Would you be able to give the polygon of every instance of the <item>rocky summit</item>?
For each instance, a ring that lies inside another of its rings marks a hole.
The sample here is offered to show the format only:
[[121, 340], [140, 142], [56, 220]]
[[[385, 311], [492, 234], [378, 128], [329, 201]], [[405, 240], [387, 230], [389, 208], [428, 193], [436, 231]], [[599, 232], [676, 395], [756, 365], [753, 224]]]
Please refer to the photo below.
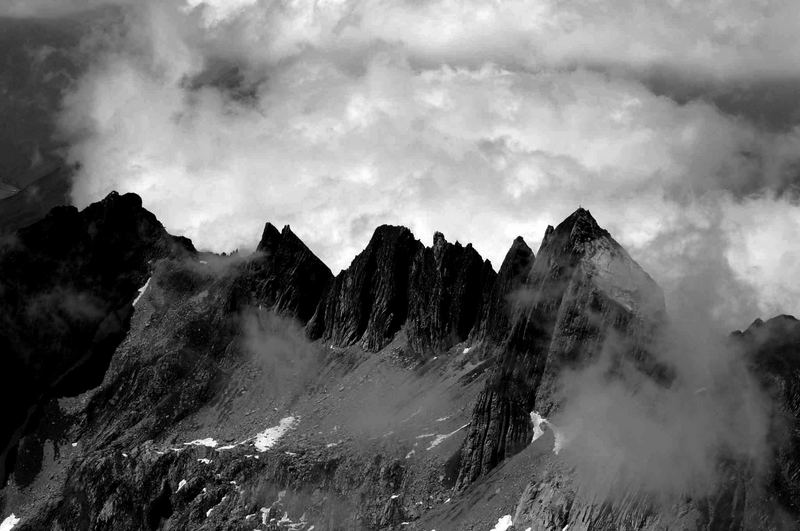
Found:
[[[0, 252], [0, 389], [4, 405], [0, 429], [2, 530], [265, 530], [412, 529], [437, 530], [798, 529], [800, 520], [800, 323], [790, 316], [777, 317], [719, 339], [724, 352], [735, 352], [759, 397], [769, 448], [758, 458], [722, 448], [702, 460], [715, 479], [701, 488], [668, 488], [666, 482], [632, 482], [609, 476], [604, 493], [588, 488], [584, 463], [608, 460], [600, 451], [578, 453], [578, 448], [600, 448], [600, 438], [578, 445], [595, 420], [616, 428], [617, 417], [573, 419], [576, 388], [584, 400], [601, 403], [611, 395], [673, 397], [686, 383], [670, 333], [673, 329], [660, 287], [586, 210], [580, 209], [546, 232], [536, 253], [518, 236], [497, 271], [473, 248], [436, 233], [428, 247], [405, 227], [381, 226], [348, 267], [336, 275], [286, 226], [280, 231], [268, 222], [252, 256], [199, 253], [187, 239], [171, 236], [134, 194], [113, 194], [83, 210], [59, 206], [43, 219], [4, 238]], [[713, 390], [689, 388], [687, 403], [701, 406]], [[598, 386], [589, 386], [578, 376], [597, 373]], [[720, 386], [740, 401], [744, 391], [727, 389], [723, 377]], [[657, 422], [664, 410], [649, 402]], [[731, 417], [732, 434], [745, 430]]]

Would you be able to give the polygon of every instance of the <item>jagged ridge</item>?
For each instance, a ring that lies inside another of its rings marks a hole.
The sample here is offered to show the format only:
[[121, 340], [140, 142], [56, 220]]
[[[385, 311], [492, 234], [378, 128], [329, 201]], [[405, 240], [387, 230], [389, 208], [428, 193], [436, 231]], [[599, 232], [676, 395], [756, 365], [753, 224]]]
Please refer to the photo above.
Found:
[[[536, 258], [521, 238], [516, 238], [497, 275], [470, 245], [450, 244], [438, 232], [427, 249], [404, 227], [379, 227], [367, 248], [337, 277], [290, 231], [267, 224], [256, 254], [220, 273], [194, 262], [190, 244], [167, 237], [123, 239], [114, 254], [142, 245], [145, 256], [179, 258], [155, 263], [153, 300], [137, 316], [139, 342], [127, 342], [115, 352], [113, 369], [89, 399], [80, 428], [81, 444], [95, 450], [70, 469], [63, 500], [22, 528], [50, 527], [55, 520], [69, 528], [91, 521], [98, 529], [113, 525], [114, 518], [130, 518], [126, 528], [157, 528], [165, 522], [195, 525], [206, 517], [206, 527], [234, 518], [207, 519], [211, 510], [233, 509], [244, 520], [242, 500], [224, 501], [236, 488], [217, 485], [206, 494], [202, 485], [218, 484], [220, 474], [247, 474], [250, 481], [263, 472], [241, 456], [230, 458], [215, 476], [178, 451], [161, 457], [151, 441], [213, 400], [233, 400], [219, 394], [220, 383], [243, 362], [241, 314], [258, 305], [307, 323], [306, 333], [339, 346], [359, 345], [368, 351], [383, 349], [404, 327], [408, 346], [423, 362], [429, 353], [439, 353], [466, 339], [495, 344], [495, 369], [476, 403], [457, 467], [458, 487], [465, 487], [530, 442], [530, 408], [546, 414], [557, 408], [555, 383], [561, 370], [590, 362], [602, 350], [607, 337], [614, 332], [628, 341], [614, 354], [659, 379], [658, 371], [646, 363], [648, 334], [663, 316], [663, 299], [658, 288], [586, 210], [580, 209], [555, 228], [549, 227]], [[304, 480], [328, 482], [347, 476], [347, 490], [371, 511], [360, 520], [382, 528], [399, 524], [410, 512], [401, 495], [407, 471], [401, 459], [370, 463], [368, 478], [359, 469], [339, 470], [340, 463], [292, 457], [290, 463], [276, 459], [271, 477], [298, 481], [297, 462], [309, 467]], [[560, 527], [578, 520], [611, 529], [630, 521], [645, 526], [647, 505], [635, 500], [623, 509], [575, 505], [569, 490], [552, 486], [552, 478], [536, 477], [522, 497], [515, 520], [548, 521]], [[786, 414], [799, 418], [792, 356], [754, 357], [768, 383], [782, 394]], [[710, 526], [741, 524], [743, 478], [736, 478], [708, 501]], [[796, 511], [797, 441], [791, 440], [778, 461], [774, 477], [784, 504]], [[94, 283], [124, 284], [119, 301], [128, 305], [150, 269], [137, 258], [131, 262], [136, 269], [129, 280], [91, 278]], [[34, 462], [46, 435], [27, 437], [22, 452]], [[199, 474], [180, 494], [174, 484], [188, 472]], [[94, 207], [81, 213], [93, 219], [117, 215]], [[764, 323], [757, 323], [740, 337], [753, 343]], [[121, 450], [131, 448], [138, 452], [131, 461]], [[786, 349], [796, 346], [796, 335], [790, 330], [791, 341]], [[228, 391], [237, 395], [244, 389], [233, 385]], [[104, 231], [88, 230], [89, 240]], [[770, 343], [769, 352], [781, 349]]]

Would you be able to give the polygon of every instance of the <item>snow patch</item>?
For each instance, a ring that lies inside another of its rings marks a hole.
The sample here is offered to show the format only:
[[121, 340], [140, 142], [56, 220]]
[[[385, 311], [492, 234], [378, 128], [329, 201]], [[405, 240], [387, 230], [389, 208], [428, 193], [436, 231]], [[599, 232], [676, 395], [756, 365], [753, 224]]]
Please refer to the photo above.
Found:
[[557, 455], [566, 444], [568, 442], [563, 431], [558, 428], [535, 411], [531, 411], [530, 416], [534, 428], [533, 435], [531, 442], [532, 443], [542, 436], [544, 432], [543, 426], [547, 426], [553, 432], [554, 438], [553, 452]]
[[533, 442], [540, 438], [544, 433], [542, 425], [549, 422], [545, 419], [535, 411], [531, 411], [530, 416], [531, 420], [533, 424], [533, 433], [532, 442]]
[[259, 452], [263, 452], [273, 447], [284, 434], [295, 426], [299, 419], [292, 416], [288, 416], [280, 420], [278, 425], [273, 427], [268, 428], [255, 436], [254, 445]]
[[72, 448], [77, 447], [78, 443], [79, 442], [75, 442], [71, 443], [71, 446], [74, 447]]
[[196, 461], [206, 464], [209, 464], [213, 462], [209, 459], [205, 458], [200, 458]]
[[0, 524], [0, 531], [9, 531], [13, 529], [20, 520], [13, 513], [5, 519]]
[[497, 524], [490, 531], [505, 531], [510, 528], [513, 524], [512, 518], [510, 514], [499, 518]]
[[152, 277], [151, 277], [149, 278], [148, 278], [145, 284], [138, 290], [138, 294], [134, 301], [133, 302], [133, 306], [137, 306], [136, 305], [139, 301], [147, 289], [149, 285], [150, 281]]
[[467, 423], [448, 434], [442, 434], [436, 435], [435, 439], [433, 440], [427, 448], [427, 452], [431, 450], [437, 446], [445, 440], [467, 427], [471, 423]]
[[218, 442], [212, 438], [205, 438], [203, 439], [199, 439], [189, 442], [183, 443], [184, 445], [191, 446], [203, 446], [213, 448], [217, 448]]
[[187, 482], [185, 479], [182, 479], [179, 483], [178, 487], [176, 491], [177, 492], [178, 492], [183, 488], [186, 486]]

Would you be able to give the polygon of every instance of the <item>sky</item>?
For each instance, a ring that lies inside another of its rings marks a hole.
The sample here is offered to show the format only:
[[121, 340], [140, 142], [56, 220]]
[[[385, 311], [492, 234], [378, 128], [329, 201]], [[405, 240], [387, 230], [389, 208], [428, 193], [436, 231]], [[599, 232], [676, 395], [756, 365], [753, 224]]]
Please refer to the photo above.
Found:
[[723, 328], [743, 328], [757, 317], [800, 312], [800, 286], [793, 280], [800, 266], [800, 214], [796, 195], [800, 164], [800, 104], [794, 96], [800, 86], [800, 12], [791, 0], [524, 0], [492, 1], [446, 0], [188, 1], [18, 0], [3, 4], [0, 14], [15, 16], [78, 16], [87, 9], [113, 3], [122, 6], [124, 16], [88, 36], [95, 51], [87, 71], [66, 91], [59, 119], [60, 133], [69, 140], [69, 159], [81, 164], [71, 195], [80, 208], [114, 191], [137, 193], [171, 232], [189, 236], [199, 248], [221, 251], [254, 248], [265, 222], [288, 224], [335, 271], [347, 266], [380, 223], [403, 224], [428, 245], [437, 229], [451, 241], [470, 242], [497, 267], [517, 234], [536, 250], [548, 224], [555, 224], [583, 205], [663, 287], [672, 311], [702, 303]]

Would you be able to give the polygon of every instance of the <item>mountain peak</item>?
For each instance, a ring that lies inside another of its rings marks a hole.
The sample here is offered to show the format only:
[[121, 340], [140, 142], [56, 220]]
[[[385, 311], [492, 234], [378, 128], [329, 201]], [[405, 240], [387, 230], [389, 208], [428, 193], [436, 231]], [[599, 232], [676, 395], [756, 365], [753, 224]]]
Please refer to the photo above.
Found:
[[382, 224], [376, 228], [371, 239], [389, 237], [397, 237], [405, 235], [410, 235], [413, 237], [411, 230], [404, 226], [398, 225]]
[[609, 235], [607, 231], [600, 227], [595, 219], [591, 214], [589, 210], [580, 207], [555, 228], [554, 232], [559, 235], [563, 235], [568, 234], [571, 241], [578, 243], [592, 240]]
[[506, 256], [515, 254], [521, 251], [528, 255], [534, 254], [522, 236], [517, 236], [512, 242], [512, 244]]
[[496, 275], [489, 262], [484, 260], [470, 243], [463, 247], [459, 242], [449, 243], [441, 232], [435, 232], [432, 247], [418, 250], [411, 265], [408, 291], [409, 295], [409, 308], [406, 331], [410, 346], [415, 353], [424, 355], [450, 348], [454, 344], [466, 339], [478, 323], [483, 311], [483, 305]]
[[257, 251], [262, 252], [269, 251], [278, 246], [282, 239], [282, 235], [278, 230], [271, 222], [266, 222], [261, 239], [257, 247]]
[[338, 346], [347, 346], [359, 342], [367, 350], [376, 351], [386, 345], [405, 322], [408, 310], [408, 282], [412, 261], [418, 250], [423, 247], [410, 230], [404, 226], [382, 225], [377, 227], [365, 249], [354, 258], [349, 267], [337, 275], [308, 326], [308, 333], [313, 339], [322, 338]]
[[610, 234], [600, 226], [588, 210], [580, 207], [552, 231], [547, 233], [542, 245], [548, 247], [547, 252], [556, 263], [573, 267], [580, 264], [594, 284], [611, 299], [620, 304], [629, 311], [654, 315], [661, 313], [664, 307], [663, 293], [654, 281]]
[[257, 249], [258, 256], [249, 263], [249, 275], [244, 281], [245, 291], [250, 291], [260, 305], [271, 307], [277, 311], [293, 315], [302, 322], [306, 322], [311, 318], [324, 291], [332, 278], [332, 274], [327, 266], [293, 233], [287, 224], [280, 233], [272, 223], [267, 222]]
[[534, 253], [521, 236], [517, 236], [514, 240], [502, 263], [489, 293], [478, 335], [498, 342], [502, 341], [509, 329], [510, 306], [509, 297], [518, 292], [524, 284], [534, 263]]

